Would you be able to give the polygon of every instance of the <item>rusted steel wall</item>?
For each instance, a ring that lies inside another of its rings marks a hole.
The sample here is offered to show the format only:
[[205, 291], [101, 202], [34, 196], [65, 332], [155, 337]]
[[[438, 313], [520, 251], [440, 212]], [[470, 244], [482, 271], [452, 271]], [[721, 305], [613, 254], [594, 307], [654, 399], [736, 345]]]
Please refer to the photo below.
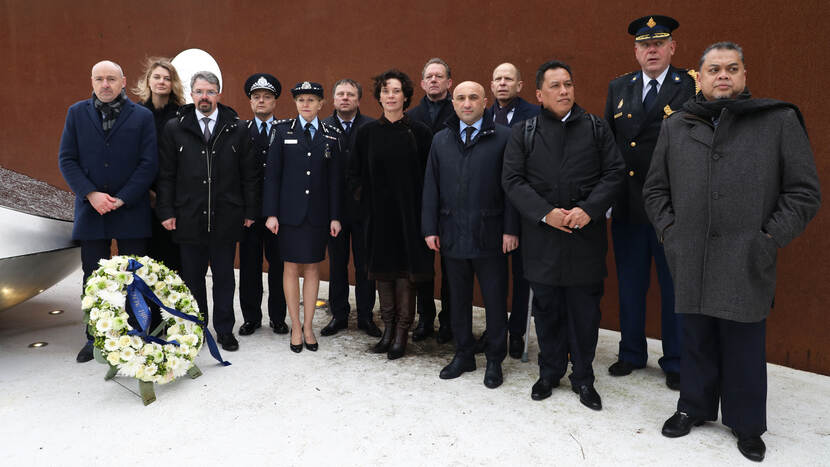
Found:
[[[141, 60], [148, 55], [172, 55], [195, 46], [211, 53], [222, 68], [225, 86], [222, 100], [247, 117], [251, 114], [242, 87], [246, 77], [257, 70], [276, 74], [285, 89], [302, 80], [314, 80], [329, 86], [338, 78], [351, 77], [367, 84], [372, 75], [393, 65], [417, 77], [425, 60], [440, 55], [451, 65], [454, 81], [475, 80], [488, 84], [493, 67], [504, 60], [518, 64], [526, 79], [522, 96], [533, 101], [533, 72], [540, 63], [551, 58], [563, 59], [573, 67], [577, 101], [591, 112], [602, 114], [608, 81], [636, 68], [631, 37], [625, 31], [632, 18], [647, 14], [668, 14], [678, 19], [676, 66], [695, 66], [703, 47], [718, 40], [734, 40], [745, 48], [749, 86], [756, 96], [773, 97], [798, 103], [806, 119], [823, 185], [828, 187], [828, 153], [830, 118], [823, 86], [830, 64], [829, 34], [830, 4], [822, 0], [756, 2], [745, 0], [729, 2], [664, 0], [659, 11], [650, 10], [654, 4], [643, 0], [624, 1], [420, 2], [399, 1], [332, 2], [313, 0], [304, 2], [189, 0], [103, 3], [87, 0], [73, 2], [8, 0], [0, 4], [0, 55], [4, 64], [0, 85], [4, 116], [0, 131], [0, 165], [66, 188], [57, 167], [56, 155], [67, 106], [90, 95], [89, 70], [96, 61], [107, 58], [122, 64], [131, 87], [140, 73]], [[830, 319], [825, 311], [830, 292], [820, 286], [830, 263], [830, 239], [825, 208], [803, 235], [780, 252], [776, 307], [768, 321], [768, 355], [770, 361], [830, 375], [830, 340], [825, 338]], [[603, 327], [617, 329], [617, 294], [612, 255], [603, 306]], [[658, 294], [655, 280], [649, 299], [648, 335], [659, 337]], [[278, 115], [291, 116], [294, 108], [287, 92], [278, 102]], [[362, 101], [363, 112], [376, 117], [380, 106], [368, 95]]]

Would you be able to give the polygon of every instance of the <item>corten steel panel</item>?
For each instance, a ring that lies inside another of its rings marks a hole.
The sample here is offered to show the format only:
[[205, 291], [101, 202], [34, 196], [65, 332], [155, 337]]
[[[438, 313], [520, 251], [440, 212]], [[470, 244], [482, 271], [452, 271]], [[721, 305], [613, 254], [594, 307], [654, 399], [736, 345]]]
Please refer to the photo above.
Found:
[[[663, 1], [658, 12], [648, 1], [592, 1], [452, 2], [368, 1], [351, 3], [316, 1], [297, 2], [147, 1], [142, 2], [38, 1], [9, 0], [0, 4], [0, 54], [4, 63], [0, 92], [4, 116], [0, 131], [0, 164], [64, 188], [57, 166], [56, 153], [67, 106], [90, 95], [89, 69], [97, 60], [108, 58], [121, 63], [132, 87], [146, 55], [173, 56], [186, 48], [199, 47], [214, 55], [222, 70], [226, 89], [221, 100], [238, 110], [243, 117], [251, 116], [241, 87], [250, 72], [265, 71], [277, 75], [286, 90], [300, 80], [315, 80], [329, 87], [337, 78], [352, 77], [367, 85], [371, 75], [393, 66], [417, 76], [427, 58], [438, 55], [451, 64], [454, 81], [477, 80], [487, 85], [494, 65], [508, 60], [518, 65], [526, 78], [522, 96], [533, 101], [533, 69], [546, 59], [559, 58], [573, 66], [577, 101], [591, 112], [602, 113], [608, 80], [636, 68], [631, 37], [626, 34], [627, 23], [637, 15], [668, 14], [679, 20], [675, 66], [695, 66], [704, 46], [719, 40], [734, 40], [742, 45], [747, 53], [748, 85], [756, 96], [773, 97], [797, 103], [806, 118], [823, 186], [830, 186], [828, 160], [830, 141], [828, 103], [823, 85], [830, 72], [829, 38], [830, 3], [821, 0], [801, 1]], [[830, 293], [822, 284], [830, 271], [830, 237], [824, 208], [805, 233], [780, 253], [776, 304], [768, 323], [768, 357], [770, 361], [830, 375], [830, 341], [824, 337], [830, 321], [825, 309]], [[609, 275], [603, 307], [603, 327], [617, 329], [617, 294], [613, 258], [609, 253]], [[648, 335], [659, 336], [657, 284], [653, 279], [649, 299]], [[285, 118], [294, 112], [287, 90], [278, 102], [277, 113]], [[361, 103], [365, 113], [376, 117], [380, 109], [368, 92]]]

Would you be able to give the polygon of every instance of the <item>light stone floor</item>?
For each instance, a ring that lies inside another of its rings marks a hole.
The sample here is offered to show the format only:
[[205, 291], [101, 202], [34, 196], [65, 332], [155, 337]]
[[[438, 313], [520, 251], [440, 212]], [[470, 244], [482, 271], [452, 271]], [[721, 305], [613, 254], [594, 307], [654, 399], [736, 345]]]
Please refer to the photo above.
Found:
[[[601, 330], [595, 363], [598, 390], [603, 398], [604, 409], [598, 413], [581, 406], [566, 381], [546, 401], [534, 402], [528, 395], [537, 376], [535, 335], [531, 338], [530, 363], [509, 359], [505, 362], [505, 384], [494, 391], [482, 386], [484, 356], [478, 356], [478, 370], [451, 381], [439, 380], [438, 371], [452, 356], [452, 347], [431, 342], [410, 345], [406, 358], [394, 361], [366, 352], [375, 340], [352, 328], [333, 337], [319, 337], [320, 351], [295, 354], [288, 350], [288, 336], [274, 335], [266, 326], [252, 336], [240, 337], [240, 351], [222, 353], [233, 365], [220, 368], [204, 350], [197, 359], [204, 376], [194, 380], [182, 379], [156, 389], [157, 401], [145, 408], [136, 394], [137, 382], [124, 378], [104, 382], [105, 366], [95, 362], [76, 364], [74, 358], [83, 341], [78, 293], [81, 275], [79, 270], [58, 285], [0, 315], [0, 465], [235, 465], [749, 465], [737, 450], [729, 430], [716, 422], [707, 424], [681, 439], [666, 439], [659, 433], [663, 422], [674, 410], [677, 394], [667, 389], [656, 363], [660, 341], [650, 341], [650, 367], [622, 379], [611, 378], [605, 369], [614, 361], [619, 333]], [[830, 465], [830, 378], [769, 364], [767, 465]], [[315, 315], [316, 333], [330, 319], [325, 312]], [[26, 347], [37, 340], [50, 343], [39, 350]], [[483, 311], [476, 310], [476, 327], [483, 327]], [[46, 313], [55, 308], [67, 311], [54, 317]], [[326, 297], [326, 283], [322, 283], [320, 297]]]

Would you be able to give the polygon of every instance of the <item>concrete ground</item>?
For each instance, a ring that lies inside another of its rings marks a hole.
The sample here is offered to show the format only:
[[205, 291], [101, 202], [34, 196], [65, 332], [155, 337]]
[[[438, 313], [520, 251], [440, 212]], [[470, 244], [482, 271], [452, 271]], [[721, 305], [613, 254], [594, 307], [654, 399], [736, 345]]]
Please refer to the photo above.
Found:
[[[410, 345], [406, 357], [394, 362], [366, 351], [376, 341], [352, 327], [332, 337], [318, 337], [320, 351], [295, 354], [288, 349], [288, 335], [274, 335], [266, 325], [252, 336], [240, 337], [241, 350], [222, 354], [233, 366], [218, 367], [205, 349], [196, 360], [204, 374], [194, 381], [186, 378], [156, 388], [157, 402], [143, 407], [134, 380], [120, 377], [105, 383], [106, 366], [95, 362], [76, 364], [75, 356], [83, 342], [79, 296], [81, 274], [79, 270], [51, 290], [0, 314], [0, 462], [5, 466], [48, 465], [316, 465], [750, 465], [739, 453], [729, 429], [710, 422], [683, 438], [669, 440], [659, 434], [663, 421], [673, 413], [678, 393], [668, 390], [656, 362], [660, 350], [659, 341], [650, 341], [650, 366], [621, 379], [609, 377], [606, 368], [615, 361], [619, 333], [601, 330], [595, 363], [597, 389], [603, 398], [603, 411], [595, 412], [583, 407], [565, 379], [551, 397], [539, 403], [530, 399], [530, 388], [537, 377], [535, 333], [531, 338], [529, 364], [508, 358], [504, 363], [505, 384], [494, 391], [482, 386], [484, 357], [478, 356], [478, 370], [451, 381], [439, 380], [438, 373], [452, 356], [452, 346], [430, 342]], [[767, 465], [830, 465], [830, 378], [769, 364]], [[319, 311], [314, 320], [317, 336], [330, 317]], [[483, 325], [483, 310], [476, 310], [477, 332]], [[44, 348], [28, 348], [35, 341], [49, 342]], [[67, 311], [55, 316], [46, 313], [54, 308]], [[326, 283], [322, 283], [320, 297], [326, 297]]]

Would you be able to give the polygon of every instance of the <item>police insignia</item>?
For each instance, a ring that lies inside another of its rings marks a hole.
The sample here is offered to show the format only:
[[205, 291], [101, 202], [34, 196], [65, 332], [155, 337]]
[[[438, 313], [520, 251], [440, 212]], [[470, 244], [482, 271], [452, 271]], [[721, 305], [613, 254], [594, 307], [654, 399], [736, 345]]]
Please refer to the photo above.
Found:
[[621, 99], [618, 104], [617, 108], [620, 109], [622, 108], [623, 104], [623, 99]]
[[700, 92], [700, 87], [698, 79], [698, 73], [694, 70], [693, 69], [689, 69], [688, 71], [687, 69], [687, 74], [693, 78], [695, 82], [695, 92], [696, 94]]
[[646, 23], [649, 28], [652, 28], [657, 25], [657, 24], [653, 18], [654, 17], [650, 17], [647, 23]]
[[302, 89], [311, 89], [312, 87], [310, 83], [311, 82], [306, 81], [302, 83], [301, 88]]
[[674, 111], [669, 107], [671, 106], [667, 105], [663, 108], [665, 114], [664, 118], [670, 116]]

